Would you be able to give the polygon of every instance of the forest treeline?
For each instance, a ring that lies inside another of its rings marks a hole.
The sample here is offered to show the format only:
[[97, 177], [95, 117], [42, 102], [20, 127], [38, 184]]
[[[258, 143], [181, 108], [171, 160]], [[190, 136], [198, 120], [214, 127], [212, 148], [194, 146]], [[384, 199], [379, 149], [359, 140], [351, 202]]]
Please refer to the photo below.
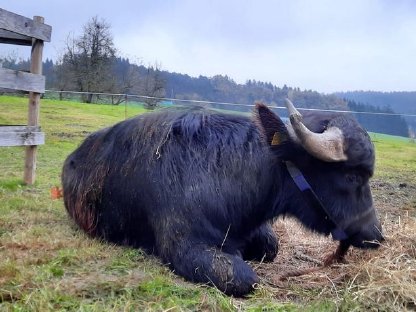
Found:
[[[253, 110], [251, 105], [259, 100], [271, 106], [282, 106], [286, 97], [290, 96], [297, 107], [302, 108], [346, 110], [361, 112], [377, 113], [375, 114], [354, 114], [359, 122], [369, 131], [408, 137], [414, 127], [412, 120], [406, 121], [403, 117], [396, 115], [388, 115], [396, 112], [391, 108], [395, 103], [386, 101], [365, 103], [351, 99], [350, 93], [340, 93], [327, 95], [311, 90], [302, 90], [298, 88], [284, 85], [280, 87], [276, 86], [269, 82], [250, 80], [243, 84], [239, 84], [228, 76], [218, 75], [211, 77], [200, 76], [195, 78], [185, 74], [168, 72], [153, 66], [136, 65], [125, 58], [115, 57], [112, 62], [111, 78], [114, 83], [107, 83], [109, 89], [100, 89], [95, 92], [137, 94], [150, 96], [155, 95], [150, 88], [138, 88], [133, 84], [137, 83], [142, 85], [149, 84], [149, 80], [156, 81], [163, 87], [158, 89], [157, 96], [183, 100], [206, 101], [226, 103], [244, 104], [240, 106], [236, 105], [211, 104], [211, 107], [246, 112]], [[43, 62], [43, 73], [46, 77], [46, 89], [51, 90], [82, 91], [75, 89], [73, 85], [62, 83], [62, 76], [59, 72], [58, 67], [52, 60], [48, 59]], [[29, 61], [7, 62], [3, 61], [3, 66], [13, 69], [25, 70], [29, 69]], [[285, 109], [277, 111], [281, 116], [286, 117]], [[190, 106], [193, 102], [185, 102], [186, 103]], [[384, 106], [376, 105], [380, 102]], [[118, 105], [122, 101], [114, 103]]]
[[[416, 105], [416, 91], [412, 92], [407, 92], [403, 91], [399, 92], [387, 92], [365, 91], [352, 91], [348, 92], [342, 92], [336, 93], [337, 96], [346, 100], [354, 103], [358, 106], [357, 110], [361, 109], [367, 111], [371, 109], [377, 112], [381, 111], [386, 112], [404, 114], [404, 117], [400, 117], [402, 119], [407, 123], [409, 135], [415, 138], [416, 128]], [[379, 117], [382, 119], [388, 124], [391, 122], [390, 118], [384, 117]], [[394, 124], [398, 127], [398, 121]], [[375, 121], [370, 121], [369, 125]], [[404, 133], [403, 129], [400, 133]]]
[[337, 96], [360, 103], [367, 104], [372, 106], [381, 107], [385, 107], [389, 108], [398, 113], [411, 114], [416, 114], [416, 91], [412, 92], [387, 92], [365, 91], [351, 91], [349, 92], [340, 92], [336, 93]]
[[[210, 105], [216, 108], [246, 112], [252, 110], [252, 105], [257, 101], [262, 102], [274, 107], [283, 105], [285, 98], [289, 97], [298, 108], [309, 108], [321, 110], [364, 111], [369, 113], [358, 114], [357, 117], [364, 127], [372, 131], [403, 136], [407, 136], [409, 132], [406, 120], [398, 116], [383, 115], [379, 113], [392, 114], [392, 103], [378, 101], [376, 105], [367, 103], [366, 99], [362, 101], [349, 97], [355, 94], [322, 94], [312, 90], [301, 90], [296, 87], [284, 86], [277, 86], [271, 83], [253, 80], [248, 80], [244, 83], [237, 83], [231, 78], [226, 75], [192, 77], [181, 73], [174, 73], [162, 70], [159, 64], [144, 65], [119, 56], [117, 48], [114, 43], [110, 24], [105, 20], [94, 16], [86, 23], [80, 36], [69, 36], [65, 45], [58, 58], [54, 61], [47, 59], [43, 64], [43, 73], [46, 77], [46, 89], [58, 91], [59, 99], [64, 99], [64, 91], [75, 91], [81, 93], [81, 101], [88, 103], [103, 101], [101, 93], [141, 95], [140, 100], [146, 108], [153, 109], [161, 103], [160, 98], [168, 98], [183, 100], [182, 104], [192, 105], [192, 101], [205, 101], [214, 102]], [[6, 68], [28, 71], [30, 67], [29, 62], [11, 57], [0, 57], [0, 65]], [[117, 106], [127, 100], [127, 96], [110, 96], [108, 102]], [[277, 111], [282, 117], [286, 117], [286, 109]], [[227, 105], [223, 103], [232, 103], [241, 105]]]
[[[393, 135], [408, 137], [411, 130], [403, 117], [398, 115], [394, 115], [395, 113], [391, 108], [387, 107], [381, 108], [377, 106], [374, 106], [367, 104], [358, 103], [354, 101], [345, 99], [351, 111], [358, 112], [354, 114], [360, 124], [364, 125], [367, 130], [373, 132], [385, 133]], [[360, 112], [370, 112], [374, 114], [366, 114]], [[389, 128], [385, 132], [384, 128]]]

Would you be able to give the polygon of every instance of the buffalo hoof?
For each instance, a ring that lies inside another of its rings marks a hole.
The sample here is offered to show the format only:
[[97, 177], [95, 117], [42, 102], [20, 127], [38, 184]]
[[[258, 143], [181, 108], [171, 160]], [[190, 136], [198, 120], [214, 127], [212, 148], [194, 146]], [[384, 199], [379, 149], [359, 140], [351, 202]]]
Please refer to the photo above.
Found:
[[177, 274], [182, 276], [189, 281], [213, 285], [218, 289], [228, 295], [238, 297], [242, 297], [248, 294], [254, 290], [254, 285], [259, 282], [258, 276], [252, 269], [241, 257], [224, 252], [214, 247], [200, 245], [189, 247], [186, 251], [176, 255], [171, 263], [171, 267]]

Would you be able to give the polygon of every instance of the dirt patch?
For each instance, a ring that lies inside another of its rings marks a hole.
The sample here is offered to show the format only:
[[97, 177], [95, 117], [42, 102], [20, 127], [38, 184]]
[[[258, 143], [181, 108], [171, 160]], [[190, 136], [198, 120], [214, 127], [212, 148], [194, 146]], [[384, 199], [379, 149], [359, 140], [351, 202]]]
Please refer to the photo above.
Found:
[[391, 182], [374, 179], [371, 184], [375, 205], [380, 214], [390, 214], [394, 216], [399, 216], [404, 214], [408, 214], [413, 217], [416, 217], [416, 184], [406, 179], [399, 179], [395, 182]]
[[62, 139], [75, 138], [83, 138], [87, 136], [93, 132], [89, 131], [85, 131], [85, 130], [83, 131], [64, 132], [51, 132], [50, 134], [51, 136], [55, 136]]
[[[101, 266], [101, 268], [80, 274], [74, 274], [73, 276], [69, 273], [55, 285], [56, 289], [72, 295], [86, 297], [94, 297], [98, 294], [101, 296], [105, 296], [112, 292], [122, 289], [134, 287], [143, 282], [146, 278], [149, 279], [149, 276], [140, 269], [130, 269], [128, 273], [123, 275], [118, 274], [114, 274], [107, 272]], [[97, 262], [89, 262], [85, 265], [92, 267], [97, 266]]]

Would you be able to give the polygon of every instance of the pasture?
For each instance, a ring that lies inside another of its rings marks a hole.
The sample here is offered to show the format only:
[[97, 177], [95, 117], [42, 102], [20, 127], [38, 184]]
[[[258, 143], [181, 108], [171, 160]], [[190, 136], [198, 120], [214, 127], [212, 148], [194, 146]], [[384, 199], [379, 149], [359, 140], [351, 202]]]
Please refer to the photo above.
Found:
[[[374, 199], [383, 224], [386, 240], [381, 248], [375, 251], [350, 250], [345, 263], [332, 266], [307, 275], [282, 279], [283, 274], [297, 269], [318, 266], [325, 255], [335, 250], [336, 244], [329, 239], [314, 235], [301, 228], [293, 219], [278, 219], [274, 226], [280, 238], [279, 254], [273, 263], [251, 263], [261, 278], [261, 283], [252, 295], [244, 299], [229, 298], [214, 288], [188, 283], [171, 272], [156, 259], [138, 250], [112, 245], [89, 238], [77, 229], [66, 215], [62, 201], [50, 199], [50, 188], [60, 185], [60, 174], [64, 159], [89, 133], [145, 111], [137, 106], [92, 105], [64, 101], [42, 100], [40, 123], [46, 135], [46, 144], [39, 147], [36, 184], [32, 186], [22, 185], [24, 149], [19, 147], [0, 149], [0, 311], [57, 311], [61, 310], [90, 311], [295, 311], [412, 310], [416, 309], [416, 144], [407, 140], [376, 134], [371, 135], [377, 150], [376, 173], [371, 183]], [[26, 124], [27, 98], [0, 96], [0, 124]]]

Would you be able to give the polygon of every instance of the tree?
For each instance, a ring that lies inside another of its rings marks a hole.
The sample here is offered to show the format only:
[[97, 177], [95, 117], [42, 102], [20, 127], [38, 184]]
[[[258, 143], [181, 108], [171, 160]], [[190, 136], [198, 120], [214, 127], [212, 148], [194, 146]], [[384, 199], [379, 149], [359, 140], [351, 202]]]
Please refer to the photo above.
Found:
[[104, 19], [98, 20], [98, 17], [93, 17], [83, 28], [83, 34], [79, 37], [75, 39], [68, 39], [62, 61], [62, 70], [70, 70], [65, 76], [72, 80], [78, 91], [87, 92], [87, 95], [82, 99], [88, 103], [92, 103], [93, 92], [108, 92], [114, 84], [111, 72], [112, 63], [115, 57], [116, 50], [114, 46], [113, 39], [110, 30], [110, 26]]
[[112, 96], [112, 104], [117, 105], [121, 103], [125, 100], [125, 94], [135, 94], [143, 96], [141, 99], [148, 109], [154, 109], [160, 101], [159, 99], [165, 96], [165, 88], [166, 82], [160, 69], [160, 65], [156, 63], [147, 67], [134, 63], [130, 63], [129, 59], [116, 58], [113, 67], [113, 75], [115, 82], [112, 91], [113, 93], [124, 94], [121, 96]]
[[[58, 91], [78, 90], [76, 84], [75, 71], [72, 65], [68, 62], [64, 60], [66, 56], [59, 56], [55, 63], [53, 70], [54, 81], [53, 88]], [[59, 92], [59, 99], [63, 101], [64, 94], [61, 92]]]
[[139, 94], [144, 95], [143, 101], [145, 104], [146, 108], [151, 109], [155, 109], [161, 97], [165, 96], [165, 81], [162, 76], [160, 69], [160, 65], [156, 64], [154, 65], [149, 65], [146, 69], [145, 67], [145, 72], [141, 76], [139, 82], [138, 90]]

